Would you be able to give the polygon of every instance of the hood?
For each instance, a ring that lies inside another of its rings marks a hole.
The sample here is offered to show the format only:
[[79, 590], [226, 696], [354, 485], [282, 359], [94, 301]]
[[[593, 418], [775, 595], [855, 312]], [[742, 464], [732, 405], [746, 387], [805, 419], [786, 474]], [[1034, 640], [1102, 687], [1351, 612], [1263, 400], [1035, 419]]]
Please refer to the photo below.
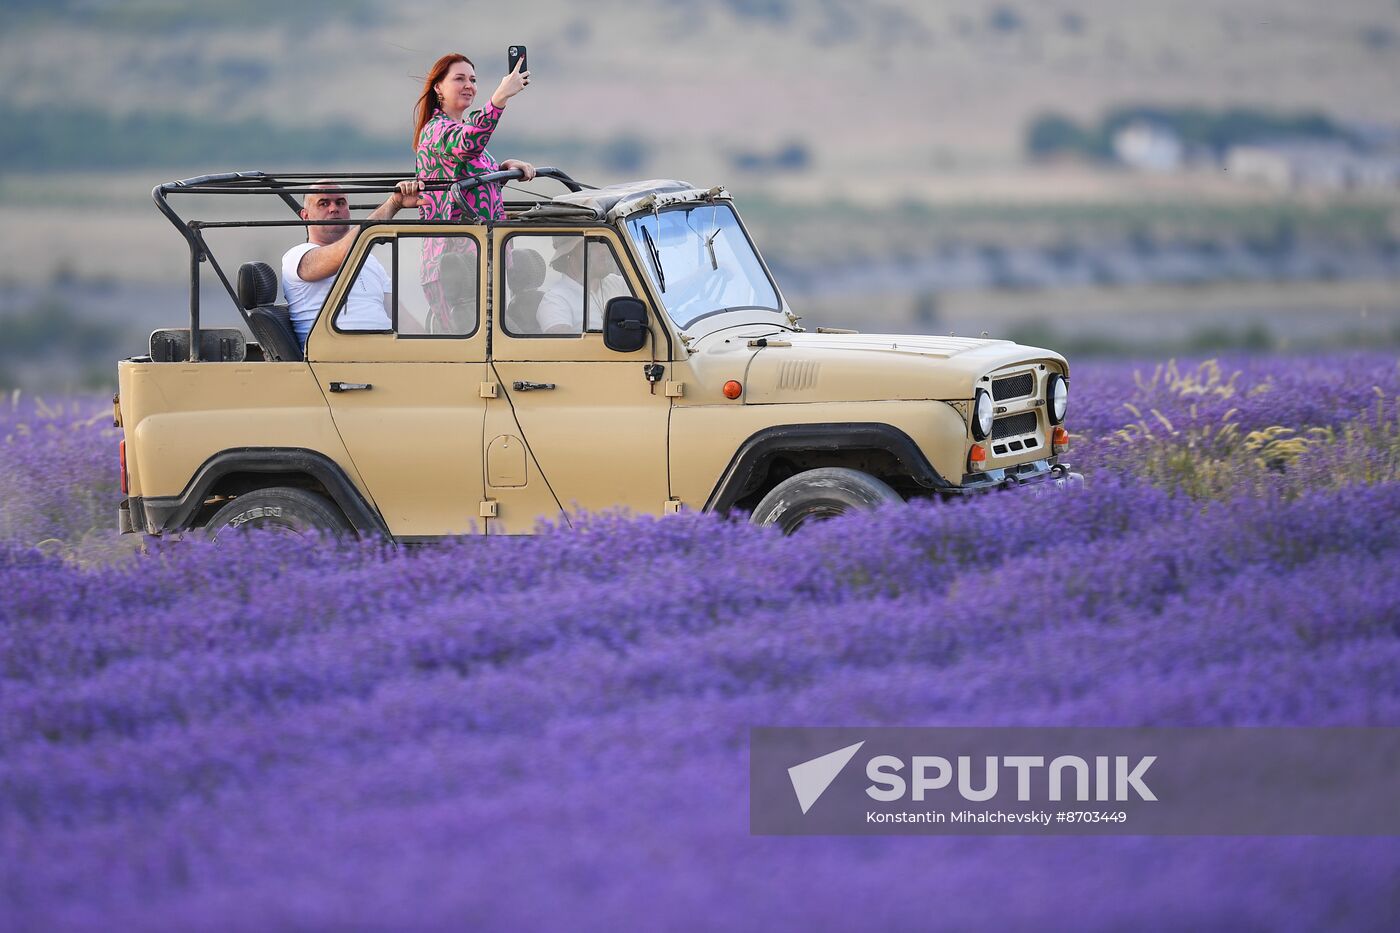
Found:
[[1004, 340], [927, 336], [799, 333], [780, 333], [770, 338], [771, 344], [756, 351], [749, 364], [745, 380], [745, 401], [752, 404], [829, 400], [970, 399], [979, 378], [1014, 364], [1046, 363], [1068, 375], [1067, 365], [1061, 354]]

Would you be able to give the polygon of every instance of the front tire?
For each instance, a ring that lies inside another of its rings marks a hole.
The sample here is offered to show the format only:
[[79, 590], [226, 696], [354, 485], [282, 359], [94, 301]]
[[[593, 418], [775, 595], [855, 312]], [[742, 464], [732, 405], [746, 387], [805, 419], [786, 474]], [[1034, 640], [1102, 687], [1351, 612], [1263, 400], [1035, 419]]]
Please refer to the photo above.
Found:
[[203, 528], [206, 536], [215, 541], [244, 529], [268, 530], [299, 537], [306, 537], [315, 534], [348, 537], [353, 535], [352, 527], [338, 507], [326, 497], [301, 489], [289, 487], [270, 487], [238, 496], [219, 509]]
[[801, 472], [780, 483], [763, 498], [750, 517], [750, 523], [761, 526], [777, 526], [788, 536], [806, 523], [858, 511], [867, 511], [886, 503], [903, 501], [899, 494], [880, 479], [863, 472], [847, 468], [827, 467]]

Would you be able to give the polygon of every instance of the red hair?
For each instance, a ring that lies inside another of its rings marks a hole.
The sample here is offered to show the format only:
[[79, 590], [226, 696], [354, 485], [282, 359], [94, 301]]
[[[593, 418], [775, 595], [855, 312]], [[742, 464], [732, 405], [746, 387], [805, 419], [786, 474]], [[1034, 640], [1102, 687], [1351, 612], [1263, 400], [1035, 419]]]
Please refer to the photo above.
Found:
[[415, 126], [413, 134], [413, 147], [415, 151], [419, 148], [420, 136], [425, 125], [440, 108], [434, 86], [445, 80], [452, 66], [462, 61], [475, 68], [474, 63], [464, 55], [457, 53], [450, 53], [438, 59], [431, 68], [424, 81], [423, 89], [415, 108]]

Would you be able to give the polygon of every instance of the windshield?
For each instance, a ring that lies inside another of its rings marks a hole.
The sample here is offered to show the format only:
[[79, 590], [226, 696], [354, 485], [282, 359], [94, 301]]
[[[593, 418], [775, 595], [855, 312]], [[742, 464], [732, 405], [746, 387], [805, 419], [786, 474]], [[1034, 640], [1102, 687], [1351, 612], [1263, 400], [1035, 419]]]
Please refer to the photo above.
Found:
[[703, 317], [726, 311], [751, 310], [782, 312], [778, 296], [730, 205], [722, 203], [690, 205], [663, 210], [658, 214], [638, 214], [625, 222], [671, 318], [683, 328]]

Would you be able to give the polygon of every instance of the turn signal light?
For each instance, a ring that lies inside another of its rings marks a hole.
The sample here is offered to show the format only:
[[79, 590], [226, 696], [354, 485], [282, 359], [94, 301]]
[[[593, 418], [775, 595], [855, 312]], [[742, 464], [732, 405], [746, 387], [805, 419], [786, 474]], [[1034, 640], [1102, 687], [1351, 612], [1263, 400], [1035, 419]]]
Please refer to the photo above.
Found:
[[123, 495], [128, 495], [128, 473], [127, 469], [125, 440], [123, 438], [119, 444], [120, 482], [120, 490]]
[[742, 386], [740, 382], [733, 380], [729, 380], [723, 386], [722, 391], [725, 397], [729, 399], [737, 399], [742, 393]]
[[975, 443], [970, 447], [969, 458], [969, 462], [973, 469], [980, 469], [987, 459], [987, 453], [985, 448], [981, 444]]
[[1069, 446], [1070, 436], [1068, 431], [1062, 426], [1055, 426], [1053, 434], [1052, 441], [1054, 453], [1058, 454], [1067, 450]]

